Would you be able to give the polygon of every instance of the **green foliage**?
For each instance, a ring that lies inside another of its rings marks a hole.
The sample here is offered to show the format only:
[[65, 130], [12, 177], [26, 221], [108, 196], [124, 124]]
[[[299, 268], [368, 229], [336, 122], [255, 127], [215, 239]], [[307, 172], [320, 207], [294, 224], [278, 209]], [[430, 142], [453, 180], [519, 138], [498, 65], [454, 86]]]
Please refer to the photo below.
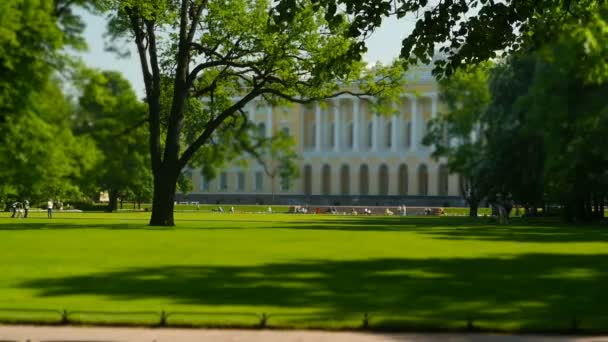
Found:
[[91, 137], [94, 141], [101, 155], [94, 171], [90, 173], [89, 180], [92, 186], [91, 192], [108, 191], [113, 196], [125, 197], [130, 194], [132, 198], [137, 194], [143, 197], [151, 186], [150, 164], [148, 150], [140, 141], [146, 141], [147, 135], [145, 124], [146, 108], [144, 104], [138, 100], [129, 82], [116, 72], [85, 70], [81, 76], [78, 82], [81, 93], [78, 101], [79, 107], [75, 115], [74, 124], [76, 132], [81, 135]]
[[73, 11], [74, 5], [94, 10], [96, 3], [88, 0], [56, 0], [52, 1], [32, 0], [7, 0], [0, 3], [0, 192], [0, 198], [16, 197], [40, 200], [44, 197], [80, 197], [86, 173], [95, 162], [96, 156], [94, 145], [89, 139], [74, 136], [71, 131], [70, 117], [73, 108], [62, 92], [63, 82], [52, 73], [59, 71], [66, 72], [74, 63], [65, 51], [69, 48], [84, 49], [84, 41], [81, 34], [85, 26]]
[[[472, 179], [479, 190], [480, 197], [492, 201], [511, 199], [525, 207], [530, 214], [548, 203], [558, 205], [569, 219], [589, 219], [595, 216], [603, 217], [603, 207], [608, 191], [608, 160], [603, 148], [603, 141], [608, 124], [608, 104], [604, 95], [607, 90], [605, 62], [608, 58], [608, 52], [600, 41], [606, 41], [608, 9], [604, 4], [589, 15], [562, 20], [563, 28], [551, 39], [524, 53], [515, 54], [493, 68], [490, 78], [479, 79], [470, 67], [458, 71], [449, 79], [442, 81], [441, 86], [448, 113], [435, 120], [425, 141], [436, 146], [435, 156], [447, 157], [450, 168]], [[470, 141], [466, 137], [472, 127], [479, 130], [478, 141]], [[446, 145], [444, 137], [459, 137], [459, 143], [455, 146]]]
[[[109, 34], [118, 45], [121, 41], [134, 42], [138, 49], [144, 78], [148, 105], [151, 161], [155, 187], [152, 225], [173, 225], [173, 199], [179, 175], [186, 166], [201, 167], [205, 176], [212, 176], [218, 167], [246, 151], [253, 153], [256, 148], [263, 151], [282, 139], [268, 139], [253, 134], [256, 128], [248, 120], [247, 110], [255, 102], [278, 106], [292, 102], [309, 103], [346, 93], [360, 96], [371, 95], [389, 98], [396, 95], [403, 80], [400, 65], [367, 69], [356, 49], [357, 40], [348, 36], [349, 25], [335, 21], [328, 22], [311, 0], [302, 1], [292, 10], [294, 21], [286, 25], [271, 14], [272, 2], [267, 0], [185, 0], [175, 1], [107, 0], [110, 15]], [[287, 152], [269, 160], [278, 162], [283, 173], [293, 169], [286, 160]]]
[[437, 118], [431, 121], [426, 135], [423, 139], [424, 144], [433, 146], [433, 156], [438, 159], [444, 158], [451, 173], [455, 173], [462, 177], [461, 188], [461, 194], [467, 201], [471, 207], [471, 215], [476, 217], [476, 209], [486, 192], [484, 161], [485, 156], [483, 152], [487, 141], [481, 139], [481, 123], [491, 99], [488, 81], [492, 66], [489, 62], [478, 65], [462, 68], [448, 78], [442, 80], [439, 85], [440, 91], [440, 98], [445, 106], [445, 111], [441, 111]]
[[[570, 20], [585, 20], [590, 16], [596, 16], [605, 2], [601, 0], [555, 0], [523, 1], [455, 0], [434, 2], [426, 0], [312, 0], [316, 8], [325, 9], [325, 17], [332, 25], [344, 25], [344, 17], [353, 18], [349, 25], [348, 32], [351, 37], [366, 37], [375, 29], [381, 25], [383, 18], [390, 16], [402, 18], [408, 15], [415, 15], [417, 22], [412, 32], [403, 39], [401, 54], [408, 64], [414, 64], [419, 62], [428, 63], [435, 57], [438, 51], [447, 57], [435, 62], [435, 73], [441, 76], [453, 74], [460, 66], [494, 59], [506, 54], [523, 52], [538, 48], [555, 37]], [[291, 23], [295, 20], [294, 9], [302, 2], [298, 0], [281, 0], [275, 7], [275, 16], [283, 22]], [[364, 39], [360, 39], [355, 46], [357, 53], [366, 50]]]
[[72, 110], [71, 105], [63, 95], [57, 80], [49, 80], [44, 89], [31, 95], [37, 101], [31, 101], [29, 107], [3, 125], [2, 129], [5, 141], [0, 147], [0, 176], [5, 195], [38, 200], [49, 197], [56, 198], [74, 198], [81, 194], [79, 185], [83, 185], [85, 176], [92, 168], [97, 158], [94, 143], [85, 137], [77, 137], [72, 134], [69, 118]]

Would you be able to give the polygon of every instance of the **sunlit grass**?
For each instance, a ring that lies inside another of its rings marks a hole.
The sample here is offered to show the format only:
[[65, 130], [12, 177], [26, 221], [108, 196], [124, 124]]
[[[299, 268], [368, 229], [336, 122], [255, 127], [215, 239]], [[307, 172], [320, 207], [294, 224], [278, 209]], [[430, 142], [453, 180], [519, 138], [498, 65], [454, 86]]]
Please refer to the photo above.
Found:
[[[364, 313], [369, 313], [371, 328], [432, 329], [442, 328], [465, 329], [468, 316], [476, 327], [501, 330], [562, 331], [570, 329], [575, 318], [585, 330], [608, 330], [608, 316], [604, 316], [608, 285], [608, 226], [567, 226], [558, 221], [538, 220], [513, 220], [509, 226], [497, 226], [489, 220], [451, 217], [362, 217], [325, 215], [177, 213], [175, 228], [147, 227], [149, 213], [57, 213], [51, 221], [44, 212], [34, 212], [29, 219], [9, 219], [7, 212], [0, 215], [0, 309], [55, 309], [57, 313], [20, 313], [0, 310], [0, 320], [58, 321], [62, 309], [68, 310], [70, 320], [98, 323], [156, 324], [163, 310], [169, 313], [168, 324], [217, 325], [256, 325], [264, 312], [271, 326], [295, 327], [355, 328], [361, 326]], [[124, 314], [107, 314], [98, 311], [116, 311]]]

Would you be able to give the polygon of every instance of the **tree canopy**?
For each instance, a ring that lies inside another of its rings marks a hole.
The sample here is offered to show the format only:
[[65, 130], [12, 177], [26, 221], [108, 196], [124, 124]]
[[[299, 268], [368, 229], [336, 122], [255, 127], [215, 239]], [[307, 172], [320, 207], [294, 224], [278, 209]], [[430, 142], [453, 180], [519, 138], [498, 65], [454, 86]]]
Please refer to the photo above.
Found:
[[[488, 75], [487, 82], [475, 78], [476, 73], [464, 68], [442, 83], [449, 88], [442, 87], [448, 111], [435, 122], [426, 142], [437, 146], [436, 155], [448, 157], [454, 170], [463, 165], [476, 165], [466, 170], [484, 198], [492, 202], [500, 197], [508, 198], [525, 207], [529, 214], [535, 214], [538, 208], [558, 207], [568, 219], [589, 219], [595, 216], [603, 217], [603, 208], [608, 192], [608, 161], [601, 142], [608, 127], [608, 104], [605, 100], [608, 52], [604, 43], [608, 38], [607, 29], [608, 8], [604, 5], [584, 16], [565, 20], [558, 34], [537, 47], [520, 53], [515, 53], [497, 64]], [[449, 136], [459, 138], [463, 134], [449, 127], [471, 127], [472, 118], [479, 130], [479, 142], [475, 148], [463, 154], [469, 144], [465, 143], [450, 147], [444, 146], [441, 135], [446, 127]], [[470, 106], [480, 98], [478, 89], [489, 89], [490, 100], [483, 106]], [[451, 89], [461, 88], [457, 102], [450, 101]], [[468, 93], [477, 94], [473, 99], [461, 95]], [[469, 115], [460, 115], [463, 111]]]
[[[377, 67], [371, 73], [359, 58], [351, 58], [356, 40], [347, 36], [348, 26], [328, 22], [311, 1], [302, 1], [293, 10], [294, 21], [287, 25], [270, 15], [271, 2], [266, 0], [191, 0], [169, 1], [109, 0], [109, 8], [114, 15], [109, 28], [113, 37], [133, 41], [137, 47], [145, 85], [148, 108], [151, 164], [154, 177], [154, 193], [151, 225], [173, 225], [173, 205], [177, 180], [182, 170], [192, 161], [200, 164], [213, 163], [209, 158], [217, 148], [245, 151], [257, 145], [254, 134], [247, 133], [253, 128], [245, 112], [249, 104], [258, 101], [271, 105], [287, 102], [306, 103], [345, 93], [389, 96], [402, 80], [400, 68]], [[217, 141], [232, 142], [223, 146]]]

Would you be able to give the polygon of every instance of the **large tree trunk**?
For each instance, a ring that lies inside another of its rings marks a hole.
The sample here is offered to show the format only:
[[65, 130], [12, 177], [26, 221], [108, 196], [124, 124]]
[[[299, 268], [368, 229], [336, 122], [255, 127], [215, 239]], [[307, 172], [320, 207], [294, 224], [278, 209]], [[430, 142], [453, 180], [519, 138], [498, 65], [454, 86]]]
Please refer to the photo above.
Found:
[[478, 207], [479, 203], [474, 201], [470, 201], [469, 206], [469, 216], [472, 217], [477, 217], [478, 215]]
[[150, 226], [174, 226], [174, 204], [178, 171], [172, 170], [165, 166], [165, 167], [158, 172], [154, 174], [154, 190], [152, 208], [152, 214], [150, 222]]

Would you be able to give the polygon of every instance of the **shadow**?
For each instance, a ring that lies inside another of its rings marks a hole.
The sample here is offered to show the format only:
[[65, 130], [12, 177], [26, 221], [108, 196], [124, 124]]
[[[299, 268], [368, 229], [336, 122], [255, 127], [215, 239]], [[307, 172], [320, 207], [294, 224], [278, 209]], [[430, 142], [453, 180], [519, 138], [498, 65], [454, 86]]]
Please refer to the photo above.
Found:
[[509, 225], [498, 225], [489, 218], [443, 217], [347, 217], [336, 219], [322, 219], [311, 221], [290, 221], [282, 225], [268, 228], [319, 230], [363, 231], [386, 232], [410, 232], [428, 235], [438, 239], [525, 242], [602, 242], [608, 241], [608, 221], [598, 222], [587, 224], [573, 224], [565, 223], [557, 219], [548, 218], [530, 219], [513, 219]]
[[274, 310], [280, 314], [307, 311], [315, 316], [287, 319], [290, 323], [322, 326], [328, 320], [359, 320], [363, 312], [371, 313], [373, 328], [418, 329], [425, 327], [465, 327], [466, 317], [473, 317], [475, 323], [494, 329], [544, 331], [562, 331], [570, 328], [573, 317], [581, 318], [586, 327], [607, 330], [606, 304], [608, 300], [608, 255], [532, 254], [511, 257], [411, 259], [378, 259], [354, 261], [309, 261], [267, 264], [258, 266], [167, 266], [128, 269], [110, 273], [89, 274], [62, 278], [37, 279], [20, 284], [20, 288], [34, 289], [39, 297], [96, 296], [118, 302], [134, 300], [161, 300], [198, 309], [214, 309], [229, 310], [233, 306], [259, 313], [263, 310]]
[[152, 227], [147, 227], [147, 221], [140, 221], [140, 223], [112, 222], [87, 223], [79, 222], [77, 218], [72, 222], [42, 222], [33, 220], [26, 222], [12, 223], [0, 222], [0, 231], [12, 231], [35, 230], [58, 230], [81, 229], [98, 229], [119, 230], [142, 229], [148, 229], [161, 230], [172, 229], [174, 228]]
[[426, 217], [338, 216], [326, 215], [301, 217], [295, 214], [291, 216], [283, 215], [278, 218], [266, 216], [236, 216], [232, 218], [227, 214], [222, 216], [197, 218], [177, 218], [177, 227], [148, 227], [148, 218], [101, 217], [61, 218], [61, 220], [31, 219], [15, 221], [15, 219], [0, 219], [0, 231], [58, 229], [98, 229], [121, 230], [131, 229], [150, 230], [167, 230], [182, 229], [207, 230], [271, 229], [341, 231], [362, 232], [406, 232], [427, 235], [436, 239], [494, 241], [547, 243], [562, 242], [608, 242], [608, 221], [604, 221], [587, 224], [569, 224], [554, 218], [515, 218], [507, 225], [498, 225], [489, 218], [449, 217]]

